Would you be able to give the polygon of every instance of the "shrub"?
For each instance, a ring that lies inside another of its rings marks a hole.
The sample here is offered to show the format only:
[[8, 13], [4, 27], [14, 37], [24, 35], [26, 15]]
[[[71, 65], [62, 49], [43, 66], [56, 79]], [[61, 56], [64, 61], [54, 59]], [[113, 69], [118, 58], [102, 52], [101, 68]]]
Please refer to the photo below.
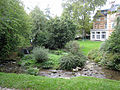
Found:
[[38, 62], [42, 62], [48, 60], [48, 50], [42, 47], [35, 47], [33, 50], [33, 54], [35, 58], [37, 61]]
[[30, 67], [31, 68], [27, 69], [27, 73], [31, 75], [36, 75], [34, 76], [38, 75], [39, 71], [39, 69]]
[[22, 58], [23, 56], [24, 58], [24, 53], [20, 52], [18, 52], [18, 57]]
[[54, 62], [49, 60], [47, 61], [42, 63], [41, 66], [43, 69], [48, 69], [53, 68]]
[[84, 66], [87, 59], [84, 55], [80, 54], [79, 55], [75, 55], [70, 53], [70, 54], [64, 56], [60, 58], [60, 64], [59, 68], [65, 70], [72, 70], [74, 68], [79, 67], [83, 67]]
[[93, 49], [95, 50], [91, 50], [88, 54], [88, 58], [96, 62], [97, 63], [101, 61], [103, 57], [104, 52], [102, 51], [97, 50], [99, 49]]
[[101, 64], [107, 67], [108, 68], [118, 70], [120, 70], [120, 54], [118, 53], [105, 53], [102, 59]]
[[26, 55], [22, 58], [21, 59], [19, 63], [18, 61], [18, 64], [24, 67], [25, 66], [31, 66], [35, 65], [36, 61], [33, 55], [31, 53], [30, 55]]
[[79, 52], [80, 50], [80, 46], [78, 42], [76, 41], [72, 41], [68, 42], [65, 46], [65, 50], [72, 53], [73, 54], [75, 54]]
[[23, 60], [27, 60], [34, 59], [34, 58], [33, 54], [27, 54], [29, 55], [25, 55], [22, 59]]
[[102, 43], [99, 50], [102, 51], [107, 51], [108, 49], [109, 44], [107, 40], [106, 41]]

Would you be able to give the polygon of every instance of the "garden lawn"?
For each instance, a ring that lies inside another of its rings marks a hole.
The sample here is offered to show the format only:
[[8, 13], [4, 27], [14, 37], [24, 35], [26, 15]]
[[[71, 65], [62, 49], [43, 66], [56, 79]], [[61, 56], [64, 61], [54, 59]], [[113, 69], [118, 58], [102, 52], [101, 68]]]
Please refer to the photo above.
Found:
[[80, 45], [80, 47], [81, 47], [84, 54], [87, 55], [89, 51], [93, 49], [97, 49], [101, 47], [100, 46], [102, 42], [103, 41], [94, 41], [86, 40], [84, 41], [78, 41]]
[[29, 90], [120, 90], [120, 81], [111, 80], [105, 79], [101, 79], [90, 77], [78, 77], [69, 79], [55, 78], [50, 78], [46, 77], [36, 76], [21, 74], [12, 74], [0, 73], [0, 86], [2, 87], [13, 88], [25, 90], [29, 88]]

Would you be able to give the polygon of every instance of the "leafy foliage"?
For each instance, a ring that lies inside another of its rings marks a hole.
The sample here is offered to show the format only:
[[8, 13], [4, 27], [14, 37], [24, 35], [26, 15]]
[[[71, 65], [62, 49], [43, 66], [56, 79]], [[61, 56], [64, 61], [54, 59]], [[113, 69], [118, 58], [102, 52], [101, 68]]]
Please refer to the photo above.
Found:
[[75, 38], [75, 34], [76, 32], [75, 31], [76, 29], [74, 24], [69, 20], [65, 18], [60, 18], [62, 19], [58, 18], [56, 18], [52, 20], [51, 30], [50, 33], [51, 33], [50, 42], [52, 42], [52, 44], [49, 43], [50, 48], [56, 49], [59, 48], [63, 48], [68, 41], [69, 43], [69, 41], [74, 39]]
[[100, 63], [103, 58], [103, 56], [104, 52], [97, 50], [99, 49], [93, 49], [95, 50], [91, 50], [88, 54], [88, 58], [96, 62], [96, 63]]
[[79, 53], [79, 55], [69, 54], [64, 56], [60, 58], [60, 67], [59, 65], [60, 69], [67, 70], [71, 70], [77, 67], [83, 67], [85, 64], [86, 60], [87, 60], [85, 56]]
[[75, 54], [80, 51], [80, 46], [78, 42], [76, 41], [71, 41], [69, 42], [65, 45], [65, 47], [66, 51], [71, 52], [73, 54]]
[[39, 71], [39, 69], [30, 67], [31, 68], [27, 69], [27, 73], [31, 75], [36, 75], [34, 76], [38, 75]]
[[35, 47], [33, 50], [33, 54], [35, 58], [37, 61], [38, 62], [42, 62], [48, 60], [48, 50], [42, 47]]
[[33, 37], [37, 35], [35, 34], [37, 34], [41, 31], [45, 31], [47, 20], [45, 14], [44, 15], [43, 11], [40, 10], [38, 6], [36, 6], [33, 11], [31, 11], [30, 15], [32, 22], [32, 31]]
[[44, 31], [45, 32], [41, 31], [37, 33], [34, 38], [35, 38], [33, 41], [33, 45], [36, 46], [43, 46], [48, 47], [48, 46], [50, 35], [48, 32]]
[[68, 54], [63, 56], [63, 57], [60, 58], [60, 69], [72, 70], [74, 68], [79, 67], [83, 67], [84, 66], [87, 59], [81, 52], [80, 49], [80, 45], [75, 41], [70, 41], [70, 42], [66, 44], [66, 49], [69, 53]]
[[120, 54], [118, 53], [106, 53], [103, 57], [102, 61], [101, 62], [102, 65], [106, 66], [106, 67], [111, 69], [120, 70]]
[[34, 41], [33, 41], [35, 45], [42, 46], [44, 46], [48, 48], [53, 49], [63, 48], [68, 41], [69, 43], [69, 41], [74, 39], [75, 37], [76, 30], [76, 26], [69, 20], [65, 18], [59, 18], [57, 17], [54, 19], [49, 20], [47, 26], [48, 24], [46, 31], [42, 32], [40, 32], [37, 34], [36, 35]]
[[15, 51], [15, 49], [19, 46], [24, 46], [29, 44], [30, 32], [30, 21], [29, 17], [24, 10], [23, 4], [18, 0], [1, 0], [0, 3], [0, 9], [1, 7], [0, 14], [0, 55], [1, 59], [6, 59], [4, 58], [8, 57], [11, 52]]
[[31, 53], [30, 55], [26, 55], [22, 58], [21, 59], [19, 63], [17, 63], [23, 67], [27, 67], [34, 66], [36, 62], [35, 58]]

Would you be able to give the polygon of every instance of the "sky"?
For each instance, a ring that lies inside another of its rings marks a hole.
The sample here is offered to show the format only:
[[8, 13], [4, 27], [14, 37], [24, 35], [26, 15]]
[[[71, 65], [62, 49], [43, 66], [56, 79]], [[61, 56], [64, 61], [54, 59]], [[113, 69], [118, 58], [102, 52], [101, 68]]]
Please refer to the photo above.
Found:
[[[53, 16], [57, 16], [55, 15], [60, 16], [62, 12], [62, 0], [21, 0], [25, 6], [25, 10], [26, 10], [28, 14], [31, 10], [33, 10], [36, 5], [43, 11], [48, 7], [50, 8], [50, 11]], [[28, 10], [28, 8], [29, 8], [29, 9]]]
[[[62, 7], [62, 0], [20, 0], [24, 3], [26, 12], [28, 13], [32, 10], [33, 10], [36, 5], [43, 11], [48, 7], [49, 7], [51, 12], [52, 16], [57, 16], [55, 15], [60, 16], [61, 15], [63, 10]], [[103, 7], [99, 8], [97, 8], [97, 10], [100, 9], [106, 9], [110, 8], [111, 5], [110, 2], [115, 1], [115, 3], [120, 4], [120, 0], [107, 0], [106, 6], [105, 4]]]

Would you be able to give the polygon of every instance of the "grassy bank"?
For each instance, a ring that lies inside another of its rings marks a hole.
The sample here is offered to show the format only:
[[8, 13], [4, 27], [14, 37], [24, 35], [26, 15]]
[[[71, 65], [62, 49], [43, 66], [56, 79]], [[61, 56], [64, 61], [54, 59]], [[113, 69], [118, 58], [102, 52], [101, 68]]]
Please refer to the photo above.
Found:
[[82, 48], [83, 53], [86, 55], [87, 55], [90, 50], [99, 48], [102, 42], [100, 41], [94, 41], [87, 40], [83, 41], [78, 41], [80, 45]]
[[80, 77], [69, 79], [52, 78], [43, 77], [39, 76], [34, 76], [21, 74], [21, 75], [16, 74], [12, 74], [0, 73], [0, 86], [4, 87], [13, 88], [17, 88], [25, 90], [23, 89], [27, 88], [28, 90], [28, 88], [35, 90], [120, 90], [120, 82], [118, 81], [111, 80], [105, 79], [101, 79], [90, 77]]

